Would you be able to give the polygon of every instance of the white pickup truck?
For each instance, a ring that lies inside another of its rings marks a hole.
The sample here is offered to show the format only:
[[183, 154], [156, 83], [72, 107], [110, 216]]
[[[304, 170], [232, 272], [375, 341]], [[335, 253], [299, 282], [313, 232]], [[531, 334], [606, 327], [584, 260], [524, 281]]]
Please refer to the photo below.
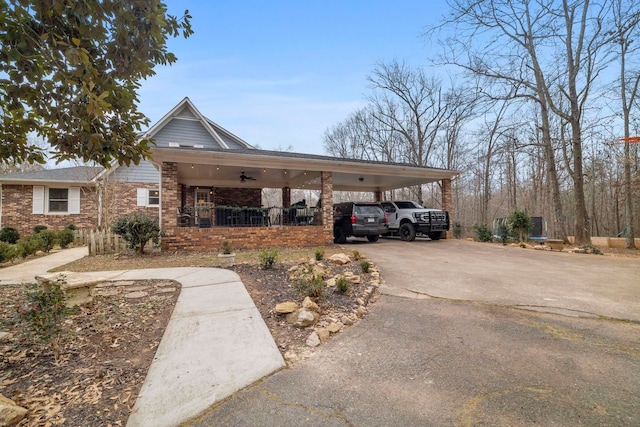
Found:
[[438, 240], [444, 237], [446, 232], [450, 227], [449, 215], [447, 211], [436, 209], [428, 209], [412, 201], [382, 201], [381, 204], [388, 217], [389, 235], [399, 235], [402, 240], [409, 241], [413, 241], [418, 233], [427, 236], [432, 240]]

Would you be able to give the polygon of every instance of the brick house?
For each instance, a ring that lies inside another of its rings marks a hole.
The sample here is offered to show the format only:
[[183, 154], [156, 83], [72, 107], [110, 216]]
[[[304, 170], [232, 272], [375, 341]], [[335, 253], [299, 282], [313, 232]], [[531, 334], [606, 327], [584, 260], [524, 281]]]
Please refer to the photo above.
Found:
[[[83, 166], [22, 173], [0, 175], [0, 227], [12, 226], [24, 234], [40, 223], [56, 230], [72, 223], [79, 228], [95, 228], [107, 226], [120, 215], [137, 210], [158, 218], [166, 235], [162, 242], [162, 249], [215, 250], [223, 238], [231, 239], [236, 248], [258, 248], [268, 246], [314, 246], [333, 242], [332, 219], [333, 191], [349, 191], [370, 192], [373, 200], [381, 200], [383, 191], [426, 183], [440, 181], [442, 188], [442, 206], [451, 212], [450, 182], [456, 171], [397, 164], [257, 149], [202, 115], [186, 97], [144, 134], [155, 141], [151, 159], [129, 166], [114, 166], [108, 169]], [[291, 189], [307, 189], [320, 190], [320, 203], [315, 207], [291, 201]], [[281, 200], [273, 206], [263, 206], [262, 192], [265, 188], [278, 189]]]

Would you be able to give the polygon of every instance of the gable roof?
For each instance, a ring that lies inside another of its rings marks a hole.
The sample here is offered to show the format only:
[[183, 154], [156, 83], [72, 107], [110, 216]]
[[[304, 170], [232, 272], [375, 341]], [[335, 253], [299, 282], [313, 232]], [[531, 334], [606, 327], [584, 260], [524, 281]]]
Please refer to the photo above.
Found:
[[33, 184], [49, 182], [76, 184], [92, 184], [97, 176], [105, 169], [101, 167], [83, 166], [70, 167], [53, 169], [47, 169], [38, 171], [20, 172], [0, 175], [0, 183], [22, 184], [23, 183]]
[[210, 150], [223, 149], [256, 149], [254, 147], [201, 114], [188, 97], [186, 97], [146, 132], [142, 136], [146, 138], [154, 138], [157, 148], [201, 148]]

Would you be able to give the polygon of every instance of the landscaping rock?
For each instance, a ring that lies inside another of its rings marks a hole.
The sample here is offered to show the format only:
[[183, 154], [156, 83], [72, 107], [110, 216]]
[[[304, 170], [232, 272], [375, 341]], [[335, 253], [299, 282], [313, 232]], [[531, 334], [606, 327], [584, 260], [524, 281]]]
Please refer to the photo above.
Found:
[[0, 393], [0, 426], [12, 427], [17, 425], [26, 415], [28, 411], [24, 408], [19, 406], [12, 400], [7, 398]]
[[334, 322], [329, 325], [327, 329], [330, 333], [334, 334], [338, 332], [342, 329], [344, 325], [342, 323]]
[[316, 303], [312, 301], [310, 297], [307, 296], [303, 301], [302, 305], [303, 307], [304, 308], [317, 312], [319, 311], [319, 307]]
[[331, 334], [328, 328], [322, 328], [317, 330], [316, 331], [316, 332], [320, 340], [320, 341], [324, 341], [328, 340]]
[[351, 262], [351, 260], [349, 256], [343, 253], [339, 253], [333, 255], [329, 257], [329, 261], [334, 263], [335, 264], [339, 265], [343, 265], [347, 264]]
[[316, 347], [320, 345], [320, 339], [317, 333], [314, 330], [309, 336], [306, 341], [306, 345], [310, 347]]
[[281, 314], [288, 314], [293, 312], [298, 309], [298, 305], [294, 302], [288, 301], [289, 302], [285, 302], [277, 304], [275, 308], [276, 313]]
[[144, 291], [137, 291], [135, 292], [131, 292], [124, 295], [125, 298], [130, 299], [137, 299], [142, 298], [148, 296], [148, 293]]
[[319, 319], [319, 314], [308, 309], [301, 308], [287, 315], [286, 319], [288, 323], [300, 328], [305, 328], [314, 325]]

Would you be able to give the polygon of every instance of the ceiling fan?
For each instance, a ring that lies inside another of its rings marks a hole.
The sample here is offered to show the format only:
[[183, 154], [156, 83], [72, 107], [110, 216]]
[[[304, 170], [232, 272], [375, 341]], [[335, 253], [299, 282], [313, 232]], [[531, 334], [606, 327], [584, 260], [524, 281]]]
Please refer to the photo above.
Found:
[[244, 171], [245, 170], [242, 170], [240, 176], [240, 182], [244, 182], [248, 180], [255, 180], [255, 178], [251, 176], [246, 175]]

